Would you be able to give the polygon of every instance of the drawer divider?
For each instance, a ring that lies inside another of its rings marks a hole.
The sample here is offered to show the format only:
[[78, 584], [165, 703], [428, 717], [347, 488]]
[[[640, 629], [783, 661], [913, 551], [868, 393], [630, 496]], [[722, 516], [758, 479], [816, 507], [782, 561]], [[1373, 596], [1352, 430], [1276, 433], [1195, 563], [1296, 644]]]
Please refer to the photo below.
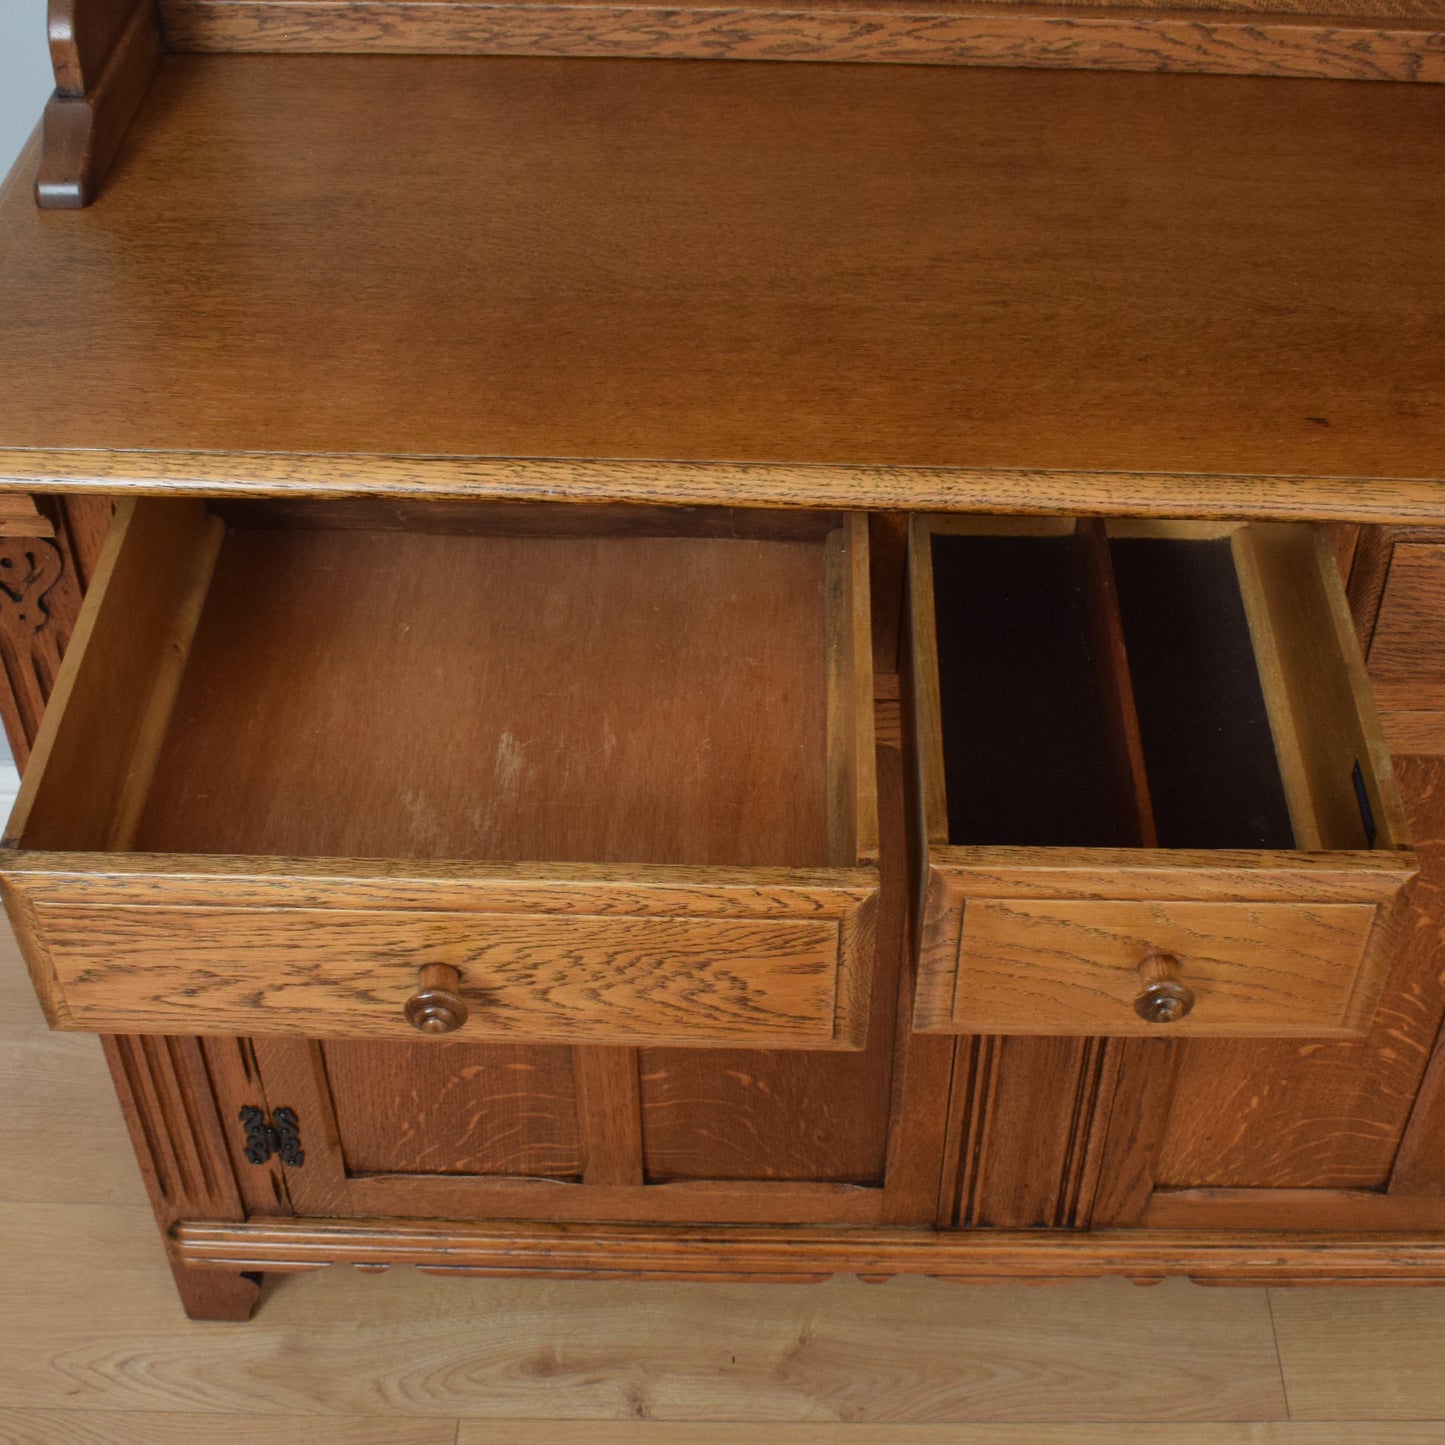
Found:
[[1116, 581], [1105, 525], [1101, 518], [1083, 518], [1078, 522], [1075, 537], [1079, 551], [1092, 655], [1099, 678], [1099, 697], [1108, 735], [1110, 763], [1122, 837], [1134, 845], [1151, 849], [1159, 845]]

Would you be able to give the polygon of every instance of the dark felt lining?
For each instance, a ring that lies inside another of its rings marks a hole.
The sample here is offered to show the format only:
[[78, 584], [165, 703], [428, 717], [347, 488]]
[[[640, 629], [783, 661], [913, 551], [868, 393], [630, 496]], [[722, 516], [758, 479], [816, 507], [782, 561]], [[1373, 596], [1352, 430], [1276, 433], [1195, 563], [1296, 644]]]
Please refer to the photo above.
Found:
[[1111, 785], [1106, 738], [1089, 644], [1079, 559], [1073, 537], [1016, 537], [937, 534], [933, 538], [934, 587], [949, 836], [957, 844], [1111, 847], [1120, 841]]
[[1159, 841], [1165, 847], [1281, 849], [1293, 847], [1294, 838], [1229, 539], [1115, 538], [1111, 548]]
[[[1098, 847], [1122, 846], [1099, 689], [1100, 675], [1091, 653], [1080, 562], [1073, 537], [935, 534], [932, 542], [942, 733], [951, 844]], [[1294, 839], [1228, 539], [1113, 539], [1111, 546], [1160, 846], [1186, 848], [1289, 848]]]

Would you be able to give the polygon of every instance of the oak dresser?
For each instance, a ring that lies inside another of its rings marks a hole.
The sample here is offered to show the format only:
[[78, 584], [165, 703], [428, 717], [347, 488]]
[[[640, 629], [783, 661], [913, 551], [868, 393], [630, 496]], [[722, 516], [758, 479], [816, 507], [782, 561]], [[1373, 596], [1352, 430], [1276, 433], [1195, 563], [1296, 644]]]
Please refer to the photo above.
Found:
[[1445, 1281], [1445, 8], [1436, 0], [1219, 0], [1203, 9], [935, 0], [659, 5], [596, 0], [50, 0], [57, 92], [0, 201], [0, 706], [25, 780], [0, 853], [5, 903], [51, 1026], [101, 1035], [186, 1311], [198, 1318], [246, 1319], [265, 1273], [332, 1267], [668, 1278], [1188, 1276], [1208, 1282]]

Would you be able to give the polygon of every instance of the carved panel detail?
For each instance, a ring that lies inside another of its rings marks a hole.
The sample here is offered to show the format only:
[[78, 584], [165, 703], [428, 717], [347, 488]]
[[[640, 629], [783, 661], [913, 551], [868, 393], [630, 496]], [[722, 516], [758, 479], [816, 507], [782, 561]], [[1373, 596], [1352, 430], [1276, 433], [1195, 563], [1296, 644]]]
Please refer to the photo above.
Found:
[[19, 765], [23, 766], [35, 737], [81, 602], [79, 587], [63, 541], [11, 536], [0, 538], [0, 662], [8, 688], [0, 703], [12, 750]]

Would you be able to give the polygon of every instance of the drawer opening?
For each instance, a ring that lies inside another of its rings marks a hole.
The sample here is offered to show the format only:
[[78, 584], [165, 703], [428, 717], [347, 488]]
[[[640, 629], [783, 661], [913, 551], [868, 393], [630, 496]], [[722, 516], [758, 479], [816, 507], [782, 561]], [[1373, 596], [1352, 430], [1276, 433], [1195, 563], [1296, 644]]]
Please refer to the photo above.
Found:
[[804, 868], [851, 865], [877, 852], [871, 799], [871, 684], [854, 676], [856, 607], [866, 607], [866, 537], [838, 516], [542, 507], [229, 504], [212, 509], [176, 501], [144, 504], [118, 524], [119, 567], [170, 593], [107, 645], [112, 682], [104, 722], [129, 736], [49, 773], [18, 818], [20, 848], [178, 853]]
[[1313, 575], [1319, 549], [1306, 528], [1087, 520], [964, 519], [932, 529], [927, 552], [932, 638], [925, 638], [938, 687], [937, 757], [945, 805], [929, 836], [951, 846], [1308, 850], [1399, 846], [1391, 815], [1381, 802], [1351, 680], [1331, 633], [1333, 616]]

